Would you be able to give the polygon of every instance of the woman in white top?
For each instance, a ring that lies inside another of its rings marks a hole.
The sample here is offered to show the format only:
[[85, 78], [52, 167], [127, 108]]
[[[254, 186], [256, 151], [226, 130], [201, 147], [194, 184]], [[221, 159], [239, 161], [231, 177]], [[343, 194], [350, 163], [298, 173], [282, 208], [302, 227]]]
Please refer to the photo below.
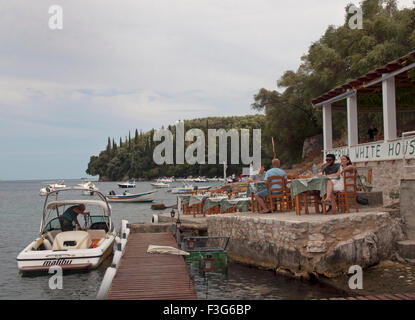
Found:
[[344, 177], [343, 172], [351, 170], [355, 170], [350, 159], [348, 156], [343, 155], [341, 158], [341, 165], [338, 170], [335, 174], [325, 175], [321, 175], [331, 179], [327, 181], [326, 192], [326, 198], [321, 201], [332, 206], [328, 213], [328, 214], [332, 214], [337, 212], [336, 198], [335, 197], [334, 192], [344, 192]]

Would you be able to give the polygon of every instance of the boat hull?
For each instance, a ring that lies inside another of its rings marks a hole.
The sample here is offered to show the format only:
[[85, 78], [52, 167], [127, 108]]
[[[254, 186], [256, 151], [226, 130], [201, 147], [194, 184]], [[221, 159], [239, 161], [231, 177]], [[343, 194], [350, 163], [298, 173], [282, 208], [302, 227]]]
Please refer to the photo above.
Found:
[[53, 250], [31, 251], [32, 246], [41, 238], [36, 239], [17, 256], [17, 262], [19, 271], [23, 273], [36, 272], [45, 272], [54, 266], [58, 266], [65, 270], [88, 270], [97, 268], [112, 252], [115, 239], [115, 235], [111, 234], [98, 248], [69, 250]]
[[110, 195], [106, 196], [108, 202], [152, 202], [154, 199], [157, 191], [151, 191], [149, 192], [137, 194], [117, 195]]

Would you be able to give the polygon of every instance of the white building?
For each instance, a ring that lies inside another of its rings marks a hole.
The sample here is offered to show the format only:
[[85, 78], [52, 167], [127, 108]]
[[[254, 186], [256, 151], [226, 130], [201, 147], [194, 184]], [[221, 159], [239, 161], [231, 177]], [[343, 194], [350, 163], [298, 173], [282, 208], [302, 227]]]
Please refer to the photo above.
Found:
[[[375, 191], [383, 191], [384, 204], [391, 203], [391, 194], [399, 191], [400, 180], [404, 178], [415, 178], [415, 125], [411, 124], [411, 128], [397, 128], [397, 114], [403, 113], [412, 117], [415, 113], [415, 104], [410, 101], [415, 101], [415, 50], [406, 55], [341, 86], [339, 86], [312, 100], [313, 106], [323, 112], [323, 134], [324, 156], [329, 153], [335, 154], [338, 161], [341, 155], [347, 154], [356, 166], [371, 168], [373, 173], [372, 183]], [[383, 113], [383, 128], [378, 128], [383, 134], [379, 135], [377, 140], [369, 142], [363, 137], [367, 135], [367, 131], [359, 133], [358, 126], [358, 116], [359, 112], [374, 112]], [[344, 112], [347, 120], [347, 144], [343, 146], [333, 146], [332, 112]]]

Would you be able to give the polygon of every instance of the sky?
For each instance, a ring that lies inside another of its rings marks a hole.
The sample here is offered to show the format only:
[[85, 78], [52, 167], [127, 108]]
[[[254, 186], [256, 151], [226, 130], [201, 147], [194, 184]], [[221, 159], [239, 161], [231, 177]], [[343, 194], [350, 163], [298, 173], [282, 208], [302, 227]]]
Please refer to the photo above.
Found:
[[[0, 180], [64, 179], [85, 177], [89, 158], [105, 149], [108, 136], [118, 142], [120, 137], [134, 135], [135, 129], [146, 131], [183, 120], [211, 116], [229, 116], [255, 114], [251, 107], [253, 96], [260, 88], [277, 89], [276, 82], [286, 70], [296, 70], [311, 44], [320, 38], [329, 25], [339, 26], [344, 23], [345, 6], [351, 2], [357, 5], [359, 1], [341, 0], [291, 1], [269, 0], [75, 0], [0, 0]], [[51, 29], [48, 22], [56, 12], [49, 13], [49, 7], [59, 5], [62, 9], [62, 29]], [[400, 0], [399, 7], [413, 7], [412, 0]]]

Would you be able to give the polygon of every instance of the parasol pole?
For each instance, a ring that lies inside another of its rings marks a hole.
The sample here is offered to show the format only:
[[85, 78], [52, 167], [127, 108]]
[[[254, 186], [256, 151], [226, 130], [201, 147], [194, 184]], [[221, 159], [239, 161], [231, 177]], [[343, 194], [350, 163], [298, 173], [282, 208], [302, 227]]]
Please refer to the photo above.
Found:
[[272, 143], [273, 149], [274, 159], [276, 159], [276, 155], [275, 148], [274, 138], [272, 136]]

